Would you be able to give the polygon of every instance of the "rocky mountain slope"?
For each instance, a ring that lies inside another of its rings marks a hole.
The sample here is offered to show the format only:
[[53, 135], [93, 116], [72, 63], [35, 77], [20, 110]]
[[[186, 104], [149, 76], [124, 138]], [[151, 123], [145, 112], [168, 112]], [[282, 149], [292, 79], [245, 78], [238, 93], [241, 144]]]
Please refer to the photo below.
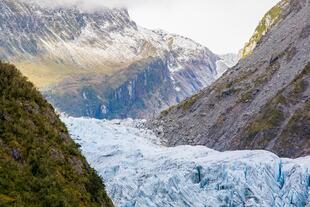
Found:
[[255, 31], [253, 35], [250, 39], [249, 41], [241, 51], [241, 56], [244, 58], [251, 54], [264, 35], [276, 24], [283, 19], [283, 13], [282, 13], [289, 2], [289, 0], [284, 0], [282, 1], [281, 1], [276, 5], [269, 11], [267, 13], [260, 22]]
[[218, 150], [253, 149], [266, 149], [286, 157], [296, 157], [310, 154], [310, 66], [310, 5], [309, 0], [284, 0], [280, 3], [281, 7], [278, 19], [259, 40], [252, 54], [243, 59], [233, 68], [227, 72], [215, 83], [198, 94], [177, 105], [163, 112], [160, 117], [152, 121], [152, 126], [161, 137], [164, 143], [170, 146], [174, 146], [182, 144], [203, 145]]
[[42, 90], [50, 102], [59, 110], [75, 116], [86, 116], [102, 118], [145, 117], [157, 113], [162, 109], [177, 103], [215, 81], [219, 74], [226, 70], [227, 66], [216, 62], [226, 63], [224, 59], [214, 54], [207, 48], [187, 38], [159, 31], [152, 31], [139, 27], [130, 18], [126, 9], [102, 9], [95, 12], [86, 12], [76, 8], [49, 8], [25, 1], [19, 0], [0, 0], [0, 58], [14, 62], [21, 71]]
[[164, 207], [168, 206], [181, 207], [212, 207], [229, 206], [242, 207], [247, 206], [258, 207], [267, 206], [282, 207], [310, 207], [310, 179], [309, 175], [310, 157], [306, 157], [293, 160], [280, 158], [272, 153], [264, 151], [252, 151], [218, 152], [202, 146], [192, 146], [164, 147], [159, 145], [156, 136], [149, 131], [143, 129], [140, 122], [129, 120], [118, 121], [116, 120], [110, 121], [80, 118], [62, 117], [74, 139], [82, 146], [81, 148], [88, 160], [104, 178], [109, 195], [119, 207]]
[[70, 137], [65, 126], [55, 113], [53, 108], [29, 82], [20, 73], [14, 66], [0, 62], [0, 176], [0, 206], [27, 206], [31, 207], [42, 206], [67, 206], [112, 207], [113, 205], [111, 201], [106, 194], [104, 186], [101, 179], [91, 167], [87, 163], [85, 159], [81, 154], [77, 146]]

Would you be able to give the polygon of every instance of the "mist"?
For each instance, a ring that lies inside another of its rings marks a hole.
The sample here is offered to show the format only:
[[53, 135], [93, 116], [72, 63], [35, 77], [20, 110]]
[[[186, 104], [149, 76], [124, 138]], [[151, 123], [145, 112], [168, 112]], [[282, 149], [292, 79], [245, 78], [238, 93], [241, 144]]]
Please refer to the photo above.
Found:
[[168, 32], [179, 34], [190, 38], [208, 47], [217, 54], [232, 53], [237, 53], [249, 39], [253, 33], [260, 20], [267, 11], [280, 0], [187, 0], [22, 0], [29, 2], [35, 2], [41, 6], [50, 7], [76, 7], [83, 11], [89, 12], [101, 10], [107, 8], [127, 8], [132, 19], [139, 25], [151, 29], [162, 29]]
[[137, 7], [142, 5], [147, 6], [154, 6], [160, 4], [165, 5], [163, 4], [168, 5], [175, 1], [177, 0], [174, 0], [142, 0], [23, 0], [21, 1], [35, 3], [41, 6], [46, 7], [56, 8], [59, 7], [73, 7], [73, 6], [86, 11], [99, 10], [105, 8], [130, 8]]

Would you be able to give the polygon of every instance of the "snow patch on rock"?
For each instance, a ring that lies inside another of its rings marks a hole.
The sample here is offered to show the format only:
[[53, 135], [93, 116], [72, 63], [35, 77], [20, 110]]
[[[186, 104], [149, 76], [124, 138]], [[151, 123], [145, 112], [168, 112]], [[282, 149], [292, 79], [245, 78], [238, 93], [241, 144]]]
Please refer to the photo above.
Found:
[[226, 54], [224, 55], [220, 55], [220, 61], [219, 59], [216, 63], [217, 73], [216, 78], [218, 78], [222, 76], [228, 69], [233, 67], [237, 64], [241, 57], [240, 55], [234, 54]]

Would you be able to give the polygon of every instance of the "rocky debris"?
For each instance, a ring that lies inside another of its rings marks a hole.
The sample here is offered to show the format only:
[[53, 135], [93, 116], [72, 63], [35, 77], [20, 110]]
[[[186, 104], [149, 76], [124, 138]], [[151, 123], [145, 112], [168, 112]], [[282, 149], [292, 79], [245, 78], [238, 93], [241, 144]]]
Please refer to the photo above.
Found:
[[77, 173], [80, 175], [83, 175], [83, 169], [84, 167], [82, 161], [76, 157], [71, 157], [73, 158], [69, 159], [69, 163], [73, 166], [72, 167], [76, 172]]
[[309, 108], [310, 87], [309, 80], [310, 37], [305, 34], [310, 23], [310, 5], [309, 0], [291, 0], [283, 9], [284, 19], [275, 24], [263, 37], [254, 50], [253, 54], [242, 60], [212, 85], [195, 96], [189, 98], [180, 104], [167, 110], [156, 119], [152, 120], [148, 124], [155, 132], [159, 129], [162, 140], [169, 146], [175, 146], [184, 144], [203, 145], [217, 150], [248, 149], [266, 149], [286, 157], [296, 157], [310, 154], [309, 119], [310, 121]]

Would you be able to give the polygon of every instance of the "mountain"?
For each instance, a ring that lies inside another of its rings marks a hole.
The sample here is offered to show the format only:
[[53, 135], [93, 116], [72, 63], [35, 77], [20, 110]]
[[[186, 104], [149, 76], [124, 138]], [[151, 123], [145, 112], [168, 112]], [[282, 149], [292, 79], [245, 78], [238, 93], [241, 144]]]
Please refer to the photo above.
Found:
[[250, 39], [249, 41], [241, 51], [241, 56], [244, 58], [251, 54], [264, 35], [276, 24], [283, 19], [282, 11], [283, 11], [289, 2], [289, 0], [282, 0], [276, 5], [266, 13], [262, 20], [260, 21], [258, 26], [257, 26], [253, 35]]
[[218, 79], [219, 78], [230, 68], [231, 68], [236, 65], [241, 58], [241, 57], [242, 56], [238, 55], [232, 53], [228, 53], [230, 54], [220, 55], [221, 60], [220, 60], [216, 62], [217, 68], [217, 74], [216, 78]]
[[285, 157], [298, 157], [310, 154], [310, 47], [310, 7], [309, 0], [282, 0], [276, 7], [278, 17], [274, 21], [266, 32], [255, 44], [255, 49], [244, 58], [234, 67], [224, 74], [219, 80], [196, 95], [189, 98], [180, 104], [162, 112], [161, 116], [150, 122], [151, 127], [162, 137], [163, 142], [169, 146], [174, 146], [182, 144], [199, 145], [204, 145], [217, 150], [260, 149], [266, 149]]
[[77, 146], [69, 136], [67, 129], [56, 114], [53, 108], [32, 85], [13, 65], [2, 63], [0, 62], [0, 174], [0, 206], [48, 206], [52, 207], [67, 206], [112, 207], [113, 205], [111, 201], [106, 194], [104, 185], [101, 179], [91, 167], [87, 163], [85, 159], [81, 154]]
[[201, 146], [188, 146], [166, 147], [157, 144], [160, 140], [150, 131], [141, 128], [141, 121], [134, 120], [111, 121], [81, 118], [62, 117], [75, 141], [80, 144], [83, 152], [88, 160], [103, 177], [106, 183], [107, 191], [117, 206], [122, 207], [164, 207], [168, 206], [181, 207], [212, 207], [229, 206], [242, 207], [246, 206], [261, 207], [305, 207], [310, 205], [309, 177], [310, 157], [301, 158], [294, 160], [280, 158], [274, 154], [266, 151], [234, 151], [220, 152]]
[[41, 90], [49, 101], [59, 110], [75, 116], [86, 116], [100, 118], [149, 117], [172, 105], [180, 102], [216, 80], [218, 76], [218, 71], [222, 72], [228, 68], [225, 64], [218, 65], [217, 62], [225, 63], [225, 59], [213, 53], [207, 48], [187, 38], [162, 31], [153, 31], [137, 26], [135, 22], [131, 20], [126, 9], [102, 9], [97, 11], [89, 12], [76, 8], [50, 8], [19, 0], [0, 0], [0, 9], [0, 59], [8, 60], [16, 64], [19, 69]]

